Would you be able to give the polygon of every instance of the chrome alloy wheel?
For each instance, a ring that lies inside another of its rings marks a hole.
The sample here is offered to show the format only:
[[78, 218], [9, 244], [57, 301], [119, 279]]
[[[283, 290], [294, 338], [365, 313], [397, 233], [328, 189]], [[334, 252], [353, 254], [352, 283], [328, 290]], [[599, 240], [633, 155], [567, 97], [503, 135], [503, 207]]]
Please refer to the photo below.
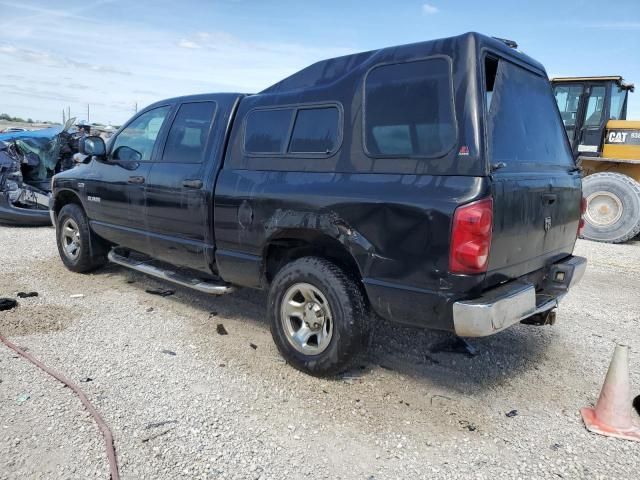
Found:
[[585, 214], [585, 220], [594, 226], [606, 226], [614, 224], [619, 220], [623, 213], [623, 206], [621, 201], [618, 196], [610, 192], [604, 191], [593, 192], [586, 200], [587, 206]]
[[295, 283], [284, 294], [280, 310], [280, 318], [285, 335], [290, 344], [298, 351], [306, 355], [317, 355], [324, 351], [330, 343], [333, 333], [333, 320], [328, 302], [323, 294], [313, 285], [306, 283]]
[[61, 240], [64, 253], [69, 260], [75, 261], [80, 254], [81, 248], [81, 242], [78, 224], [71, 218], [67, 218], [62, 225]]

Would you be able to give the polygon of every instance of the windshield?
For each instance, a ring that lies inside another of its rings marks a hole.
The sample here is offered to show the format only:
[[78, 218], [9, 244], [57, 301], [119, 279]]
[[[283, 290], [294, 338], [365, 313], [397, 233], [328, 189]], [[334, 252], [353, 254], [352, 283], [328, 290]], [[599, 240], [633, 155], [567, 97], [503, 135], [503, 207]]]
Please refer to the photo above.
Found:
[[573, 159], [548, 79], [504, 60], [499, 60], [488, 116], [489, 156], [491, 163], [504, 162], [506, 170], [518, 170], [524, 163], [534, 167], [541, 164], [565, 166], [574, 166]]

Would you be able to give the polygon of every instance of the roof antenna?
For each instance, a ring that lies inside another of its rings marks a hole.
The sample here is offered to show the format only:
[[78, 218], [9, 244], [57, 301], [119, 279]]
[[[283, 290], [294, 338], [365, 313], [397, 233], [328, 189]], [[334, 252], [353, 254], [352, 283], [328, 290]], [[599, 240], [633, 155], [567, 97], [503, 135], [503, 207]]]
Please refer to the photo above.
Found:
[[509, 47], [513, 49], [517, 49], [518, 48], [518, 44], [515, 41], [507, 39], [496, 37], [491, 37], [502, 42]]

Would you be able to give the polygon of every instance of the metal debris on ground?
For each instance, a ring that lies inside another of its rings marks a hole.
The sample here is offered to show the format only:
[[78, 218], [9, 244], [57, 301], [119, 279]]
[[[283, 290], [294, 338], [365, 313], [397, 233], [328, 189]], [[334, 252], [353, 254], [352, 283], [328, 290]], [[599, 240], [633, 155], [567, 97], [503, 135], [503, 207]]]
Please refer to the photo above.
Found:
[[462, 427], [467, 429], [469, 431], [473, 431], [477, 430], [477, 426], [474, 424], [466, 420], [460, 420], [459, 423]]
[[257, 345], [256, 345], [252, 343], [249, 344], [252, 349], [256, 350], [258, 348]]
[[16, 300], [8, 298], [0, 298], [0, 311], [9, 310], [15, 308], [18, 304]]
[[177, 355], [176, 352], [170, 350], [164, 349], [160, 352], [166, 354], [173, 356], [175, 356]]
[[30, 399], [30, 395], [28, 393], [24, 393], [20, 395], [17, 397], [16, 402], [18, 405], [21, 405]]
[[163, 421], [150, 423], [145, 426], [145, 429], [148, 429], [155, 428], [170, 424], [176, 424], [178, 420], [167, 420]]
[[430, 405], [432, 405], [433, 406], [435, 398], [436, 399], [438, 399], [451, 401], [453, 400], [449, 397], [444, 395], [437, 394], [435, 394], [430, 397]]
[[80, 380], [80, 382], [87, 383], [93, 381], [93, 378], [89, 377], [85, 377]]
[[38, 292], [34, 292], [19, 292], [17, 293], [17, 297], [22, 298], [38, 297]]
[[216, 330], [219, 335], [228, 335], [228, 333], [226, 329], [222, 323], [218, 323], [216, 326]]
[[518, 415], [518, 410], [514, 409], [506, 413], [505, 415], [510, 418], [514, 417]]
[[478, 350], [462, 337], [455, 336], [437, 343], [430, 348], [431, 353], [440, 353], [440, 352], [465, 354], [468, 357], [473, 357], [478, 354]]
[[176, 292], [175, 291], [170, 289], [160, 288], [147, 288], [145, 291], [150, 294], [156, 295], [164, 297], [172, 295]]
[[70, 294], [70, 298], [75, 299], [77, 299], [84, 298], [84, 294], [72, 294], [71, 296]]
[[146, 443], [149, 442], [149, 441], [162, 436], [168, 433], [176, 427], [172, 427], [170, 428], [165, 430], [161, 432], [141, 440], [142, 443]]
[[345, 383], [351, 385], [355, 383], [357, 381], [361, 381], [361, 376], [351, 375], [348, 374], [346, 375], [341, 376], [341, 380]]
[[428, 364], [435, 365], [439, 365], [441, 362], [433, 357], [427, 354], [424, 354], [424, 362]]

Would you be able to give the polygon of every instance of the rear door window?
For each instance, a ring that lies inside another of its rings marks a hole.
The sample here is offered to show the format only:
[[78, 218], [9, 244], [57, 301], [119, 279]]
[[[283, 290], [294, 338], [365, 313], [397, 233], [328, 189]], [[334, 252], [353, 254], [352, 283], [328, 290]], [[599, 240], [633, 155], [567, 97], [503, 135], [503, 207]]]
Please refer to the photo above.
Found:
[[168, 134], [162, 158], [163, 162], [197, 163], [202, 162], [205, 148], [216, 108], [216, 102], [198, 102], [196, 103], [186, 103], [181, 105]]
[[456, 139], [456, 135], [450, 67], [449, 62], [444, 58], [433, 58], [422, 60], [374, 67], [367, 75], [365, 86], [365, 149], [370, 156], [392, 157], [435, 157], [444, 155], [452, 148]]
[[518, 164], [542, 164], [572, 166], [573, 160], [565, 132], [548, 79], [505, 60], [500, 59], [487, 120], [489, 140], [489, 158], [492, 163], [505, 162], [505, 170], [517, 170]]

